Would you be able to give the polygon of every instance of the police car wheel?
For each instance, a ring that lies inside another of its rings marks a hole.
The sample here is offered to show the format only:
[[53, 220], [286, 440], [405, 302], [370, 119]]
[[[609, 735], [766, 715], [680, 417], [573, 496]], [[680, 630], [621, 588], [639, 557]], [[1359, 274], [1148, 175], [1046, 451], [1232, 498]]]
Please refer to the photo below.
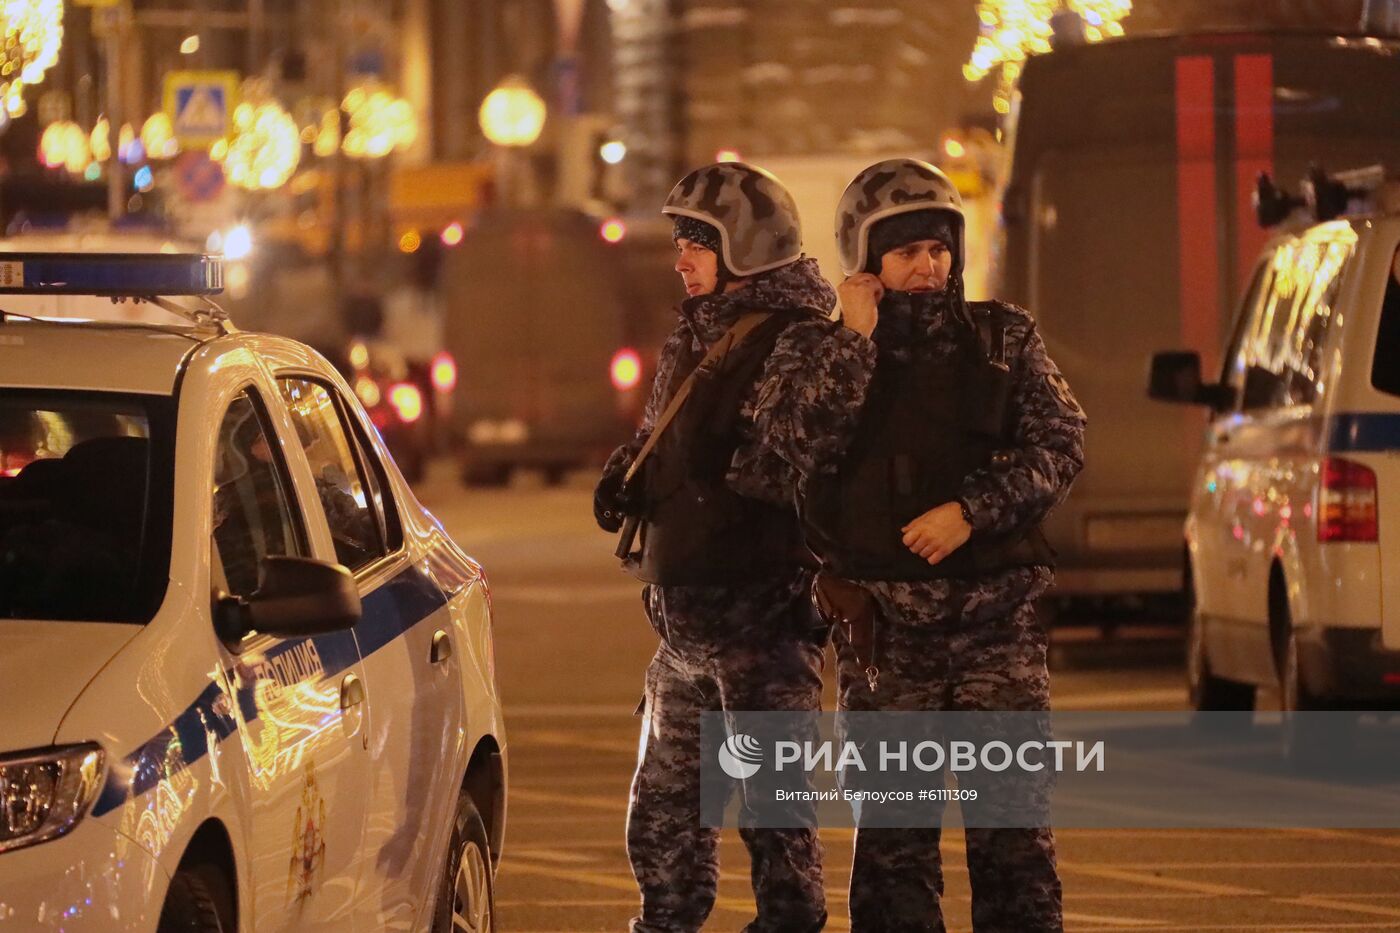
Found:
[[180, 869], [172, 879], [157, 927], [157, 933], [232, 933], [231, 925], [224, 925], [219, 908], [221, 891], [215, 889], [224, 882], [215, 872], [197, 866]]
[[433, 920], [432, 933], [494, 933], [494, 898], [490, 851], [484, 824], [470, 795], [464, 791], [460, 795], [450, 843], [447, 863], [442, 878]]

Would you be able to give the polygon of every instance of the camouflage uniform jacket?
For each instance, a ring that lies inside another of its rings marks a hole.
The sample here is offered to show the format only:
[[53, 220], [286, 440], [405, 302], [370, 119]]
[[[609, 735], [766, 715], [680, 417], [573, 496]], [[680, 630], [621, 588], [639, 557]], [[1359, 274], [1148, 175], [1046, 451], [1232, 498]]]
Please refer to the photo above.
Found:
[[[1014, 380], [1009, 406], [1013, 414], [1009, 445], [1004, 451], [1011, 461], [1002, 468], [977, 470], [965, 478], [958, 497], [967, 505], [974, 534], [1000, 533], [1037, 524], [1068, 495], [1072, 482], [1083, 466], [1083, 435], [1088, 419], [1050, 356], [1030, 314], [1022, 308], [998, 303], [1012, 315], [1005, 333], [1006, 355]], [[932, 357], [951, 356], [962, 341], [978, 339], [960, 311], [961, 289], [955, 284], [950, 289], [922, 302], [906, 293], [891, 293], [881, 302], [879, 322], [873, 335], [879, 357], [906, 358], [914, 342], [932, 344]], [[908, 616], [907, 607], [948, 596], [948, 581], [903, 583], [887, 582], [871, 586], [890, 618]], [[1002, 591], [1001, 597], [1012, 602], [1036, 597], [1054, 580], [1049, 568], [1031, 568], [997, 574], [1001, 581], [980, 581]]]
[[[726, 482], [738, 494], [785, 506], [793, 504], [798, 477], [835, 461], [852, 431], [873, 372], [875, 344], [829, 318], [836, 296], [812, 259], [804, 259], [751, 278], [741, 290], [686, 299], [679, 308], [680, 322], [663, 347], [643, 421], [633, 440], [615, 450], [603, 472], [624, 473], [646, 441], [661, 410], [662, 396], [680, 359], [689, 353], [704, 353], [742, 314], [754, 310], [788, 311], [803, 314], [782, 330], [754, 386], [747, 392], [740, 411], [739, 434], [743, 440], [733, 456]], [[669, 643], [685, 643], [707, 654], [739, 635], [750, 634], [759, 637], [791, 629], [792, 621], [776, 615], [789, 615], [807, 585], [803, 578], [739, 587], [648, 587], [647, 604], [652, 623]]]

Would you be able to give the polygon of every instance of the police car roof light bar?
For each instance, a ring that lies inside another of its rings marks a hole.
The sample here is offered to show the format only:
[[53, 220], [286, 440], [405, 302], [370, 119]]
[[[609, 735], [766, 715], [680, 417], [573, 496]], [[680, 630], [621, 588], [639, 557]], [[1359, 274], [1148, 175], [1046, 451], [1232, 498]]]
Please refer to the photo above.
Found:
[[1373, 196], [1384, 184], [1386, 180], [1384, 166], [1376, 165], [1354, 170], [1329, 174], [1315, 164], [1310, 169], [1303, 185], [1305, 199], [1317, 221], [1329, 221], [1345, 215], [1366, 213], [1374, 209]]
[[1253, 199], [1257, 221], [1265, 228], [1275, 227], [1292, 217], [1300, 207], [1313, 222], [1327, 222], [1343, 217], [1363, 216], [1378, 211], [1393, 211], [1400, 202], [1400, 181], [1387, 177], [1385, 166], [1379, 164], [1341, 172], [1329, 173], [1314, 163], [1301, 183], [1302, 197], [1295, 196], [1278, 187], [1267, 173], [1260, 171]]
[[1288, 218], [1295, 209], [1304, 206], [1304, 201], [1290, 194], [1275, 183], [1269, 173], [1261, 171], [1258, 175], [1253, 200], [1257, 221], [1261, 227], [1270, 228], [1278, 225]]
[[156, 296], [207, 296], [219, 294], [223, 289], [223, 257], [199, 254], [35, 253], [0, 253], [0, 294], [72, 294], [140, 298]]

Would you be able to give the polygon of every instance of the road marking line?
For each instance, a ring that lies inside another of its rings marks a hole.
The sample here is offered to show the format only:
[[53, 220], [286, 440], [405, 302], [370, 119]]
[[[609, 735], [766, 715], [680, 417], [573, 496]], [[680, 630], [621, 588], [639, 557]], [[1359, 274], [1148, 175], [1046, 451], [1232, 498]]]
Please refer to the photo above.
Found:
[[638, 743], [635, 739], [630, 741], [591, 739], [550, 730], [526, 730], [522, 733], [512, 734], [511, 739], [512, 746], [541, 746], [575, 748], [608, 753], [625, 754], [633, 757], [637, 752]]
[[557, 586], [522, 584], [498, 584], [491, 587], [492, 600], [541, 605], [576, 605], [633, 601], [640, 603], [640, 584], [578, 584], [566, 586]]
[[1142, 688], [1135, 690], [1089, 694], [1058, 696], [1052, 694], [1051, 707], [1056, 711], [1099, 709], [1113, 709], [1121, 704], [1130, 703], [1180, 703], [1186, 696], [1185, 688]]
[[1060, 866], [1062, 870], [1104, 879], [1122, 881], [1156, 887], [1206, 894], [1231, 896], [1268, 897], [1270, 892], [1261, 890], [1214, 883], [1193, 881], [1186, 879], [1169, 878], [1116, 868], [1089, 868], [1076, 865], [1072, 862], [1063, 862]]
[[1277, 903], [1358, 913], [1393, 918], [1400, 918], [1400, 908], [1393, 908], [1371, 905], [1350, 903], [1327, 896], [1303, 896], [1305, 897], [1287, 898], [1279, 897], [1273, 898]]
[[513, 849], [512, 858], [524, 858], [544, 862], [550, 862], [558, 864], [584, 864], [593, 863], [599, 861], [596, 857], [573, 852], [562, 851], [555, 849]]
[[[1265, 930], [1269, 933], [1317, 933], [1321, 930], [1374, 930], [1393, 933], [1396, 928], [1392, 923], [1330, 923], [1304, 923], [1292, 926], [1281, 926], [1275, 923], [1212, 923], [1206, 927], [1194, 922], [1189, 926], [1152, 926], [1152, 933], [1225, 933], [1231, 930]], [[1101, 928], [1092, 933], [1134, 933], [1143, 928], [1139, 926], [1110, 926]]]
[[[512, 811], [509, 817], [510, 824], [513, 828], [522, 824], [552, 826], [559, 824], [615, 823], [620, 818], [615, 814], [601, 815], [588, 815], [576, 814], [560, 815], [556, 814], [532, 816], [521, 816]], [[557, 834], [551, 834], [551, 838], [557, 838]]]
[[530, 790], [522, 788], [513, 788], [508, 792], [512, 798], [536, 803], [557, 804], [568, 806], [611, 811], [626, 811], [629, 802], [627, 796], [622, 794], [610, 797], [570, 794], [561, 794]]
[[547, 717], [570, 718], [611, 717], [633, 719], [639, 718], [634, 715], [636, 700], [632, 700], [630, 704], [622, 702], [614, 704], [570, 704], [566, 705], [546, 704], [512, 704], [506, 712], [506, 719], [530, 717]]
[[1400, 832], [1387, 836], [1376, 836], [1353, 831], [1313, 828], [1298, 828], [1285, 830], [1288, 834], [1310, 838], [1337, 840], [1349, 842], [1364, 842], [1386, 847], [1400, 848]]
[[1260, 869], [1265, 870], [1290, 869], [1303, 869], [1311, 872], [1342, 869], [1389, 869], [1400, 868], [1400, 862], [1377, 862], [1369, 861], [1320, 863], [1305, 861], [1253, 862], [1176, 862], [1166, 861], [1144, 862], [1080, 862], [1062, 858], [1061, 863], [1083, 868], [1135, 870], [1204, 870], [1208, 871], [1221, 869], [1240, 870]]
[[1071, 921], [1115, 925], [1134, 929], [1153, 928], [1162, 926], [1169, 921], [1106, 916], [1065, 911], [1062, 918], [1066, 921]]

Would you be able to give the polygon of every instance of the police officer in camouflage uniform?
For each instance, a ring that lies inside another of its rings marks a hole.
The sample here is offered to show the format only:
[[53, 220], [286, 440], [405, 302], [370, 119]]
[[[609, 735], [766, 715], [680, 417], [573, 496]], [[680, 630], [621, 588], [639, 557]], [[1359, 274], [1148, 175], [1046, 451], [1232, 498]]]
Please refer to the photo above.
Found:
[[[836, 297], [813, 260], [802, 258], [799, 219], [792, 197], [775, 177], [738, 162], [710, 165], [691, 173], [675, 187], [662, 210], [673, 218], [677, 265], [688, 296], [680, 306], [678, 324], [663, 348], [641, 428], [609, 459], [595, 495], [595, 515], [603, 529], [616, 532], [625, 514], [640, 516], [640, 548], [625, 565], [645, 583], [645, 614], [662, 641], [646, 673], [641, 746], [627, 820], [627, 850], [642, 896], [641, 914], [631, 924], [632, 933], [679, 933], [701, 929], [716, 898], [718, 830], [701, 824], [701, 713], [732, 710], [816, 711], [820, 708], [821, 658], [828, 635], [811, 613], [799, 528], [793, 506], [796, 476], [835, 456], [854, 422], [874, 360], [873, 344], [829, 319]], [[826, 918], [819, 840], [812, 829], [756, 829], [740, 820], [740, 834], [749, 852], [758, 915], [745, 930], [797, 932], [821, 930]], [[698, 381], [673, 422], [665, 427], [637, 479], [624, 490], [622, 480], [672, 396], [706, 353], [743, 315], [765, 311], [763, 322]], [[797, 384], [824, 388], [823, 400], [794, 390]]]
[[[1049, 510], [1063, 500], [1081, 467], [1085, 417], [1025, 310], [998, 302], [967, 302], [963, 293], [965, 238], [960, 198], [950, 181], [933, 166], [910, 158], [878, 162], [856, 176], [839, 202], [837, 238], [845, 279], [839, 290], [844, 322], [878, 347], [876, 369], [854, 438], [834, 472], [817, 474], [804, 483], [803, 516], [808, 541], [831, 573], [862, 585], [874, 598], [879, 616], [873, 645], [862, 652], [838, 631], [839, 709], [854, 711], [1048, 711], [1047, 634], [1037, 620], [1032, 602], [1052, 584], [1051, 553], [1039, 527]], [[944, 931], [939, 901], [942, 883], [938, 828], [865, 828], [857, 830], [849, 903], [853, 931], [860, 933]], [[976, 933], [1037, 933], [1062, 930], [1061, 895], [1050, 828], [967, 828], [966, 841]]]

